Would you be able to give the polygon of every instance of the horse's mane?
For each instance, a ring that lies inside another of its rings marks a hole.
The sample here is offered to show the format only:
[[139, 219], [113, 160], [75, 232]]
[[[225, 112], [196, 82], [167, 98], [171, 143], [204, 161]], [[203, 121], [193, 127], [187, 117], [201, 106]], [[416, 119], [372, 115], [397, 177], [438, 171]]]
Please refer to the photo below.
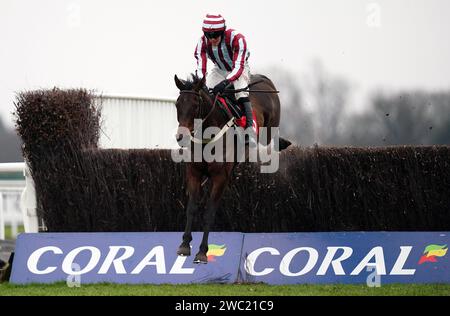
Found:
[[[193, 90], [197, 84], [198, 85], [201, 81], [203, 79], [199, 78], [196, 74], [191, 73], [191, 79], [188, 78], [186, 81], [183, 81], [186, 90]], [[211, 95], [205, 83], [202, 87], [201, 91], [204, 92], [204, 95], [207, 96], [207, 101], [206, 105], [204, 104], [201, 109], [201, 114], [204, 115], [208, 112], [209, 108], [209, 103], [213, 102], [212, 99], [212, 93]]]
[[[187, 90], [192, 90], [202, 79], [197, 76], [196, 74], [192, 73], [191, 74], [191, 79], [188, 78], [187, 80], [183, 82]], [[205, 86], [207, 85], [203, 85], [202, 89], [208, 96], [209, 94], [209, 92], [207, 87]]]
[[195, 85], [197, 85], [201, 80], [196, 74], [192, 73], [191, 72], [190, 77], [189, 77], [184, 81], [183, 82], [187, 90], [188, 89], [193, 89]]

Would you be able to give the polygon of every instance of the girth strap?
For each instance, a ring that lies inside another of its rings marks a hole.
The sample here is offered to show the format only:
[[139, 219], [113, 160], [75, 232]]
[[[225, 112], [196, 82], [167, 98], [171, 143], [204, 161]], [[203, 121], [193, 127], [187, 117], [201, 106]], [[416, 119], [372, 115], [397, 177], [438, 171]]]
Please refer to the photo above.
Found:
[[199, 144], [206, 144], [215, 142], [221, 138], [231, 127], [235, 125], [234, 118], [234, 117], [230, 119], [214, 137], [215, 138], [209, 139], [200, 139], [196, 138], [191, 135], [190, 137], [192, 142]]

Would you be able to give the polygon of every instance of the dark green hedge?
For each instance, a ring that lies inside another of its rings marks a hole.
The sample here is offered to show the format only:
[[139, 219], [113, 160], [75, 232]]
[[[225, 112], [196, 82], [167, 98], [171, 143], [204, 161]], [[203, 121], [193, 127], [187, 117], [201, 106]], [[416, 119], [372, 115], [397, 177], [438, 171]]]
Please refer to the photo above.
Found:
[[[252, 232], [322, 231], [377, 230], [450, 230], [450, 146], [363, 148], [318, 147], [302, 148], [292, 146], [280, 154], [280, 170], [274, 174], [260, 174], [258, 165], [248, 163], [239, 165], [235, 170], [232, 184], [227, 190], [216, 219], [215, 230]], [[16, 104], [17, 129], [24, 142], [24, 156], [30, 161], [38, 195], [39, 209], [49, 231], [183, 231], [185, 216], [184, 211], [187, 200], [184, 171], [185, 165], [172, 162], [169, 150], [101, 150], [97, 148], [100, 122], [100, 113], [90, 94], [84, 90], [55, 90], [21, 93]], [[194, 230], [201, 230], [202, 209], [194, 220]], [[207, 196], [208, 182], [204, 187], [204, 201]]]

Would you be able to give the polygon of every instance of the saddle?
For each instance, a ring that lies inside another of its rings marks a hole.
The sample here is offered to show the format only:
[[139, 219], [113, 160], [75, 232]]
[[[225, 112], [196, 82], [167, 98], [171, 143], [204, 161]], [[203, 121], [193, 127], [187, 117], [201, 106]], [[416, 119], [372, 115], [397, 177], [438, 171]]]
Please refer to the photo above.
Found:
[[[234, 117], [234, 121], [237, 126], [244, 128], [246, 127], [246, 119], [245, 112], [242, 106], [239, 103], [238, 104], [233, 94], [232, 96], [218, 96], [217, 101], [219, 106], [222, 110], [227, 119]], [[258, 136], [259, 129], [255, 118], [253, 121], [253, 128]], [[252, 109], [253, 117], [256, 118], [254, 109]]]
[[[237, 103], [234, 92], [230, 94], [226, 94], [217, 98], [217, 102], [222, 111], [227, 119], [235, 118], [234, 121], [237, 126], [244, 128], [246, 127], [246, 119], [244, 107]], [[261, 81], [261, 78], [269, 79], [262, 75], [251, 75], [251, 85], [257, 83], [257, 81]], [[256, 135], [258, 135], [259, 129], [256, 118], [255, 111], [256, 110], [252, 109], [254, 121], [253, 119], [253, 128], [255, 131]], [[232, 83], [228, 89], [234, 89], [234, 85]]]

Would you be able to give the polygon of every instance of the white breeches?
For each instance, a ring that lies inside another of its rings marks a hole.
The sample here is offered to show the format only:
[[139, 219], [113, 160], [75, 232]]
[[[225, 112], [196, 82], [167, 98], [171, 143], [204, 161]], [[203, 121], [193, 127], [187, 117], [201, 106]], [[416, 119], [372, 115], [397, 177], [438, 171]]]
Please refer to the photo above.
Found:
[[[207, 73], [206, 80], [206, 84], [208, 88], [214, 88], [215, 85], [226, 79], [227, 75], [231, 72], [219, 69], [216, 65]], [[245, 88], [249, 85], [250, 81], [250, 69], [246, 61], [243, 71], [241, 75], [238, 79], [233, 82], [235, 89], [240, 89]], [[240, 98], [249, 96], [249, 92], [240, 92], [235, 95], [237, 101]]]

